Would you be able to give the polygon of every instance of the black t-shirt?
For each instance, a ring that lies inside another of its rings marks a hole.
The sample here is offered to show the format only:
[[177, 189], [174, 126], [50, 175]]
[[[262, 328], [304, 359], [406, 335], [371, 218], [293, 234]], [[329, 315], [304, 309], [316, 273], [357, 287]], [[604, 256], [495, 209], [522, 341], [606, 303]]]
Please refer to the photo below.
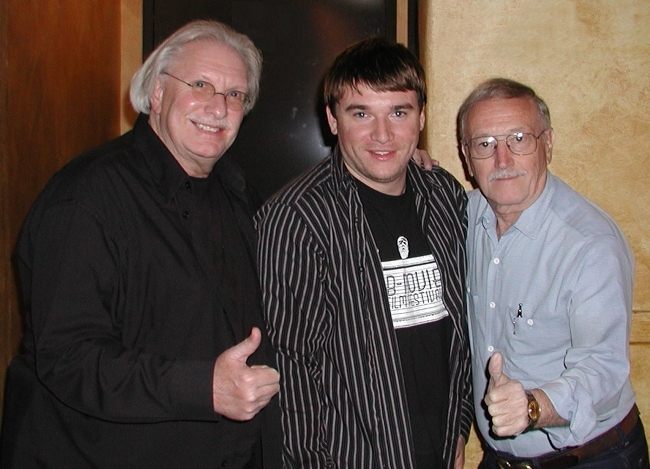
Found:
[[[397, 328], [396, 332], [399, 348], [411, 423], [411, 427], [418, 469], [430, 469], [444, 467], [442, 455], [446, 430], [450, 383], [449, 362], [451, 323], [449, 315], [438, 320], [410, 327]], [[357, 181], [365, 215], [371, 229], [382, 263], [406, 257], [411, 258], [432, 254], [422, 230], [416, 210], [414, 194], [408, 183], [405, 193], [399, 196], [392, 196], [381, 193]], [[400, 254], [397, 242], [400, 237], [408, 239], [408, 255]]]

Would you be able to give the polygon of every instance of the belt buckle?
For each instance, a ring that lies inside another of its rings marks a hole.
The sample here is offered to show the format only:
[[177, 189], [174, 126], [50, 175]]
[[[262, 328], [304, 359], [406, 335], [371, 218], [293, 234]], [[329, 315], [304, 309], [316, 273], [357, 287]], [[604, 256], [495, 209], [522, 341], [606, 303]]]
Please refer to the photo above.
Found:
[[520, 462], [510, 462], [501, 458], [497, 458], [497, 462], [500, 469], [534, 469], [533, 463], [524, 461]]

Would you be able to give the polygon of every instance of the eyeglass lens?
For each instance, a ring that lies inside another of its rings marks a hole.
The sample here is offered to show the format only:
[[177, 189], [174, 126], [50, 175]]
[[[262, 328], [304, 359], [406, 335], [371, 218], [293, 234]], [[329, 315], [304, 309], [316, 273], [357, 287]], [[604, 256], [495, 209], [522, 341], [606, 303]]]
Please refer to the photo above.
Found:
[[496, 151], [499, 141], [504, 141], [508, 147], [514, 154], [521, 155], [525, 155], [533, 153], [537, 147], [537, 138], [534, 134], [519, 132], [514, 134], [509, 135], [504, 138], [499, 138], [492, 136], [473, 138], [470, 142], [470, 154], [476, 158], [487, 158], [492, 156]]
[[163, 71], [162, 73], [171, 77], [191, 87], [193, 95], [198, 101], [209, 101], [216, 94], [223, 96], [227, 107], [234, 110], [241, 110], [248, 103], [249, 99], [247, 94], [241, 91], [234, 90], [223, 93], [217, 91], [211, 83], [200, 80], [189, 83], [167, 72]]
[[195, 98], [201, 101], [208, 101], [216, 94], [221, 95], [224, 97], [228, 107], [240, 109], [244, 106], [248, 98], [246, 94], [240, 91], [230, 91], [225, 93], [217, 92], [212, 84], [202, 81], [195, 81], [189, 85], [191, 85]]

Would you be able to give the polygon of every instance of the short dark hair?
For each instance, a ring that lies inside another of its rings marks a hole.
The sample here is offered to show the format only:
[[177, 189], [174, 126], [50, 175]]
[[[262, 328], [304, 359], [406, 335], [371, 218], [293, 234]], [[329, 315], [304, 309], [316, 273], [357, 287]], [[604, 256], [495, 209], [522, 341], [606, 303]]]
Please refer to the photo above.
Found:
[[378, 92], [391, 91], [409, 91], [413, 90], [417, 93], [420, 110], [424, 107], [426, 100], [426, 88], [424, 70], [418, 59], [409, 49], [402, 45], [380, 37], [374, 37], [359, 42], [348, 47], [336, 58], [325, 75], [324, 84], [324, 102], [336, 116], [336, 106], [346, 91], [351, 89], [357, 91], [360, 85], [365, 85]]
[[457, 118], [457, 133], [458, 141], [462, 144], [466, 139], [465, 130], [466, 132], [467, 117], [472, 108], [479, 102], [492, 99], [497, 99], [526, 98], [532, 101], [536, 106], [539, 114], [540, 122], [545, 129], [551, 128], [551, 123], [550, 112], [545, 102], [531, 87], [510, 79], [497, 77], [489, 79], [479, 84], [464, 101], [460, 108]]

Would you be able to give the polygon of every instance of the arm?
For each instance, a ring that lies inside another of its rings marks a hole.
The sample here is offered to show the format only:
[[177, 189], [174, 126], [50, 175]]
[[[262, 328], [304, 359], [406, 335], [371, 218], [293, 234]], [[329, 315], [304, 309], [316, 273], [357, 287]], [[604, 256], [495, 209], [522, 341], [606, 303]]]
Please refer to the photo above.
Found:
[[216, 420], [211, 400], [214, 359], [188, 360], [173, 359], [132, 346], [136, 339], [126, 331], [136, 312], [128, 310], [126, 297], [132, 297], [144, 278], [128, 278], [122, 266], [125, 252], [96, 216], [80, 205], [66, 203], [47, 209], [41, 218], [33, 217], [18, 249], [27, 316], [33, 337], [39, 380], [65, 405], [94, 417], [121, 422], [142, 422], [187, 419]]
[[567, 278], [572, 279], [569, 318], [572, 342], [564, 360], [566, 369], [559, 378], [539, 386], [553, 404], [559, 415], [570, 422], [571, 435], [569, 441], [558, 441], [551, 427], [547, 431], [557, 444], [570, 445], [581, 444], [588, 433], [598, 422], [610, 418], [617, 409], [624, 392], [632, 393], [629, 388], [630, 365], [628, 352], [632, 305], [633, 271], [633, 260], [625, 241], [609, 235], [597, 237], [583, 247], [577, 262]]
[[[463, 305], [460, 328], [463, 332], [464, 338], [462, 343], [466, 344], [464, 351], [460, 354], [462, 358], [459, 366], [462, 366], [463, 386], [461, 405], [461, 419], [460, 436], [462, 437], [465, 445], [468, 440], [472, 425], [474, 421], [474, 404], [473, 393], [470, 342], [467, 318], [467, 299], [465, 295], [462, 295], [463, 301]], [[467, 194], [464, 188], [458, 182], [456, 189], [457, 205], [462, 215], [461, 221], [462, 237], [463, 241], [467, 238], [468, 216], [467, 205], [468, 203]], [[461, 291], [466, 293], [467, 289], [466, 276], [467, 254], [465, 242], [461, 242], [458, 247], [457, 258], [459, 259], [461, 286]]]
[[[542, 412], [541, 418], [535, 428], [544, 428], [558, 446], [580, 445], [599, 421], [610, 418], [617, 409], [624, 392], [629, 391], [629, 364], [627, 353], [631, 304], [632, 266], [618, 239], [612, 236], [599, 236], [583, 246], [567, 271], [562, 273], [568, 296], [566, 300], [568, 323], [570, 330], [571, 344], [561, 359], [565, 368], [557, 378], [542, 383], [532, 372], [530, 379], [537, 382], [532, 391], [540, 404]], [[501, 415], [497, 421], [498, 435], [517, 434], [525, 429], [527, 401], [523, 385], [501, 374], [494, 359], [489, 362], [492, 370], [486, 404], [491, 407], [490, 415]], [[505, 395], [509, 395], [510, 403], [505, 405]]]
[[[502, 437], [515, 436], [520, 434], [528, 429], [530, 421], [528, 414], [528, 399], [524, 387], [520, 381], [510, 379], [503, 371], [503, 356], [497, 352], [492, 355], [488, 367], [490, 377], [487, 392], [484, 400], [492, 420], [492, 429], [495, 434]], [[568, 421], [560, 417], [545, 393], [538, 388], [531, 391], [540, 405], [540, 417], [534, 428], [542, 428], [568, 425]]]
[[320, 371], [320, 358], [327, 327], [328, 316], [324, 299], [325, 269], [319, 247], [304, 222], [289, 206], [273, 205], [262, 209], [258, 225], [260, 239], [258, 251], [258, 257], [263, 294], [263, 310], [269, 332], [270, 339], [278, 354], [278, 367], [282, 377], [281, 382], [280, 400], [284, 438], [284, 453], [285, 465], [292, 467], [324, 467], [328, 456], [322, 442], [324, 438], [320, 431], [321, 426]]

